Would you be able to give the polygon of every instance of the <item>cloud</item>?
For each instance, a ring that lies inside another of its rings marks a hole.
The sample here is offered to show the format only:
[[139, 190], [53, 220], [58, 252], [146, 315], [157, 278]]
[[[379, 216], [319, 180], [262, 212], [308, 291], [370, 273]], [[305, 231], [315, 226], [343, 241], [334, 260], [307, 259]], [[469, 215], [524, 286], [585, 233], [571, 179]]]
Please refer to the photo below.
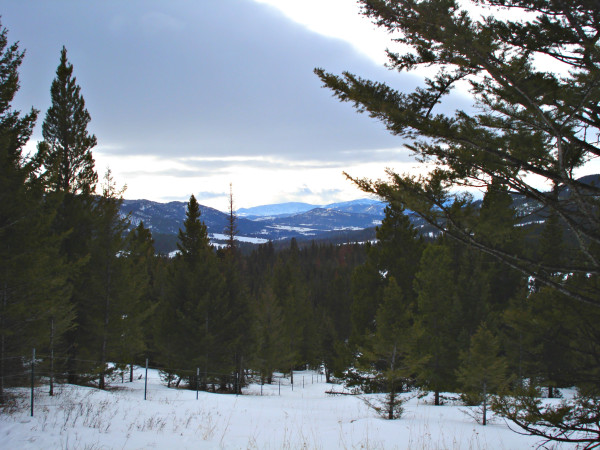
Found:
[[[23, 101], [44, 108], [49, 102], [48, 90], [57, 64], [59, 48], [65, 41], [92, 118], [90, 128], [101, 141], [121, 142], [123, 148], [105, 151], [130, 155], [152, 155], [173, 158], [228, 155], [249, 156], [271, 156], [286, 160], [343, 161], [351, 150], [353, 160], [369, 161], [369, 149], [397, 148], [399, 141], [386, 131], [383, 125], [364, 115], [358, 115], [350, 105], [339, 103], [320, 83], [312, 70], [318, 66], [337, 73], [347, 69], [364, 76], [403, 85], [415, 84], [416, 77], [398, 75], [373, 63], [344, 41], [319, 35], [292, 21], [266, 5], [247, 0], [221, 0], [217, 2], [193, 2], [178, 0], [163, 3], [151, 2], [152, 10], [139, 15], [146, 5], [142, 0], [90, 2], [71, 8], [50, 8], [38, 0], [21, 6], [12, 3], [3, 14], [7, 19], [19, 14], [37, 27], [24, 22], [15, 27], [19, 33], [13, 37], [19, 39], [30, 55], [50, 54], [54, 56], [23, 67]], [[47, 81], [36, 83], [47, 87], [33, 92], [25, 81], [35, 71], [47, 74]]]
[[344, 191], [336, 188], [315, 190], [310, 188], [306, 185], [303, 185], [293, 192], [289, 194], [292, 198], [299, 199], [299, 201], [305, 201], [310, 203], [325, 204], [338, 200], [340, 194]]

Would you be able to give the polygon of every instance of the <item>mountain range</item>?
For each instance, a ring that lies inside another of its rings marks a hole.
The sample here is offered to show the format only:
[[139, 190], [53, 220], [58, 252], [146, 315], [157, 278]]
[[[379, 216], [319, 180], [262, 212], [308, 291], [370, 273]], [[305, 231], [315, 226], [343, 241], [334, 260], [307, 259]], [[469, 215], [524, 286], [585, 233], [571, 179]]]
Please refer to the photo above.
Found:
[[[375, 228], [384, 217], [384, 210], [386, 203], [371, 199], [359, 199], [352, 201], [319, 205], [295, 202], [258, 206], [250, 208], [241, 208], [236, 211], [238, 232], [237, 239], [242, 243], [255, 244], [289, 239], [327, 241], [335, 243], [364, 242], [375, 238]], [[121, 209], [122, 217], [129, 217], [132, 227], [137, 226], [142, 220], [145, 226], [151, 229], [156, 245], [157, 252], [167, 253], [176, 249], [177, 235], [184, 222], [187, 203], [174, 201], [167, 203], [160, 203], [147, 200], [124, 200]], [[543, 223], [547, 215], [538, 203], [519, 195], [512, 195], [514, 208], [519, 219], [519, 226], [527, 226]], [[206, 206], [201, 206], [201, 220], [206, 224], [211, 241], [216, 245], [222, 245], [228, 238], [223, 234], [228, 222], [228, 214]], [[415, 227], [425, 236], [435, 237], [439, 232], [416, 215], [406, 211]], [[600, 175], [590, 175], [581, 178], [577, 181], [592, 185], [600, 185]], [[563, 198], [570, 195], [569, 189], [560, 189], [559, 195]], [[481, 205], [481, 199], [473, 203], [476, 207]]]
[[[304, 203], [288, 203], [258, 206], [251, 208], [241, 208], [236, 212], [237, 218], [238, 241], [256, 244], [293, 238], [302, 239], [354, 242], [361, 239], [365, 229], [372, 229], [368, 236], [374, 235], [374, 227], [380, 223], [384, 216], [385, 203], [370, 199], [360, 199], [353, 201], [320, 205], [315, 205]], [[168, 252], [176, 248], [177, 233], [183, 225], [187, 203], [175, 201], [167, 203], [162, 203], [145, 200], [124, 200], [121, 209], [122, 217], [129, 217], [132, 226], [136, 226], [142, 221], [152, 232], [159, 251]], [[228, 214], [200, 204], [201, 219], [206, 225], [212, 242], [218, 245], [226, 240], [224, 230], [228, 223]]]

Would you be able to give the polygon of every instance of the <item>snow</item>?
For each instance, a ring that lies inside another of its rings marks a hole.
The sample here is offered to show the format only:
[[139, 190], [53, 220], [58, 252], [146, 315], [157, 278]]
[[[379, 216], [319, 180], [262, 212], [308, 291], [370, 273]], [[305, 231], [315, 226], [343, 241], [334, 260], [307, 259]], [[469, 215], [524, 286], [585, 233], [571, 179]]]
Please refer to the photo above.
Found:
[[266, 228], [270, 228], [278, 230], [291, 231], [295, 231], [301, 233], [308, 233], [316, 230], [317, 229], [305, 227], [299, 227], [280, 225], [275, 225], [273, 226], [269, 226]]
[[[405, 405], [405, 412], [401, 420], [389, 421], [380, 418], [356, 395], [328, 395], [326, 391], [343, 391], [341, 386], [324, 383], [323, 376], [310, 371], [295, 372], [293, 391], [288, 378], [276, 379], [275, 385], [264, 385], [262, 397], [260, 385], [250, 384], [240, 396], [199, 392], [197, 401], [195, 391], [170, 388], [162, 385], [157, 370], [149, 370], [147, 401], [144, 400], [144, 369], [137, 368], [134, 383], [114, 381], [108, 391], [69, 385], [59, 386], [57, 395], [49, 398], [46, 385], [36, 388], [34, 417], [30, 417], [28, 389], [20, 389], [22, 396], [15, 411], [0, 414], [0, 448], [29, 449], [55, 448], [132, 449], [152, 448], [159, 449], [249, 448], [269, 449], [290, 448], [328, 449], [343, 448], [398, 449], [515, 449], [536, 448], [540, 441], [536, 438], [515, 433], [501, 420], [484, 427], [476, 423], [461, 411], [466, 408], [459, 405], [431, 406], [431, 396], [411, 398]], [[568, 449], [574, 446], [562, 445], [553, 448]]]
[[[268, 242], [268, 239], [252, 237], [240, 236], [235, 236], [235, 240], [241, 242], [247, 242], [255, 244], [263, 244]], [[214, 233], [210, 233], [210, 239], [219, 240], [228, 240], [229, 236], [224, 234]]]

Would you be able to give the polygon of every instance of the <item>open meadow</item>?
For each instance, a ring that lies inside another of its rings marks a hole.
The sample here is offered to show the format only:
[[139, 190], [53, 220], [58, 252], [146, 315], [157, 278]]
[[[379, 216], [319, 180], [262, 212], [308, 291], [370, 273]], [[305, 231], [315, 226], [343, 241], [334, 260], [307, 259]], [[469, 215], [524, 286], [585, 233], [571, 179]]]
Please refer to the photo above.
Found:
[[[251, 383], [240, 396], [199, 392], [197, 400], [195, 390], [166, 388], [155, 369], [148, 372], [147, 400], [144, 400], [144, 369], [137, 368], [134, 383], [114, 380], [107, 391], [71, 385], [60, 385], [55, 396], [49, 398], [46, 385], [36, 387], [34, 401], [34, 416], [30, 417], [30, 394], [28, 389], [20, 390], [20, 399], [11, 411], [0, 414], [0, 447], [6, 449], [188, 449], [210, 448], [257, 449], [333, 449], [515, 449], [538, 448], [540, 439], [516, 434], [501, 418], [484, 427], [478, 424], [464, 411], [468, 409], [449, 398], [444, 406], [432, 406], [430, 396], [419, 398], [415, 395], [404, 405], [405, 411], [401, 419], [392, 421], [382, 419], [356, 395], [333, 395], [325, 392], [343, 392], [343, 386], [325, 383], [322, 376], [311, 371], [295, 372], [293, 391], [289, 378], [276, 379], [275, 384], [262, 386]], [[549, 448], [575, 448], [563, 444]]]

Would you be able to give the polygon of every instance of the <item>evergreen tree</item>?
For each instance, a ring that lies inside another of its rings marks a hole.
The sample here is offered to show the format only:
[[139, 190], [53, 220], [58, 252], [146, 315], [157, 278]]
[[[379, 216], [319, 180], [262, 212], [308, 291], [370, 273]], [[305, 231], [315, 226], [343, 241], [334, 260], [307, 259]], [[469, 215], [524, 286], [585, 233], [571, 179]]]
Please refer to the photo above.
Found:
[[396, 394], [402, 392], [409, 374], [406, 357], [410, 349], [412, 317], [412, 304], [396, 282], [395, 278], [391, 277], [384, 291], [383, 300], [376, 314], [376, 329], [374, 334], [370, 336], [359, 360], [359, 366], [365, 367], [365, 363], [369, 364], [375, 372], [382, 389], [388, 394], [383, 406], [387, 417], [391, 420], [399, 417], [401, 413], [401, 402]]
[[[162, 319], [157, 332], [159, 340], [159, 351], [161, 361], [176, 369], [195, 367], [201, 369], [205, 383], [218, 381], [223, 385], [222, 375], [233, 372], [233, 364], [227, 339], [225, 326], [230, 314], [223, 299], [224, 295], [224, 282], [219, 270], [217, 259], [209, 240], [205, 223], [200, 220], [201, 210], [193, 194], [188, 201], [184, 229], [180, 229], [178, 247], [180, 252], [173, 262], [161, 306], [158, 313]], [[180, 379], [189, 378], [192, 384], [195, 376], [180, 370], [172, 370], [170, 374], [175, 373]]]
[[458, 358], [457, 340], [458, 330], [456, 326], [457, 318], [457, 300], [455, 296], [454, 283], [453, 263], [448, 246], [443, 241], [427, 247], [423, 253], [415, 279], [415, 290], [417, 294], [417, 311], [412, 331], [413, 339], [407, 363], [410, 368], [416, 375], [417, 382], [422, 386], [435, 392], [435, 405], [440, 405], [439, 396], [440, 392], [444, 390], [452, 390], [455, 386], [455, 373]]
[[283, 310], [285, 327], [290, 345], [289, 353], [292, 361], [291, 370], [295, 367], [317, 364], [319, 358], [318, 343], [319, 339], [314, 318], [314, 310], [311, 305], [309, 287], [302, 274], [301, 255], [296, 239], [291, 239], [289, 251], [281, 253], [273, 271], [273, 291]]
[[186, 217], [183, 224], [185, 229], [179, 229], [178, 236], [179, 241], [177, 244], [178, 249], [182, 257], [192, 265], [200, 264], [207, 254], [207, 249], [210, 249], [210, 244], [206, 226], [200, 219], [201, 214], [200, 207], [194, 195], [191, 195], [186, 210]]
[[500, 356], [500, 346], [498, 340], [485, 325], [482, 325], [472, 337], [469, 352], [460, 352], [461, 365], [458, 370], [458, 379], [467, 398], [477, 404], [482, 403], [482, 414], [481, 421], [483, 426], [487, 424], [488, 395], [497, 391], [507, 380], [507, 365], [504, 357]]
[[367, 247], [367, 261], [364, 265], [357, 268], [354, 274], [352, 283], [353, 289], [352, 320], [354, 328], [353, 340], [358, 343], [362, 342], [361, 335], [374, 331], [374, 320], [377, 309], [383, 297], [383, 290], [386, 284], [386, 277], [394, 277], [408, 302], [412, 302], [415, 297], [413, 282], [423, 250], [424, 244], [422, 239], [401, 206], [394, 204], [389, 204], [385, 209], [385, 216], [381, 224], [376, 230], [377, 243]]
[[[460, 340], [464, 350], [468, 349], [470, 337], [475, 334], [481, 323], [485, 322], [492, 330], [498, 330], [502, 325], [502, 316], [512, 299], [519, 294], [525, 286], [525, 280], [521, 273], [501, 263], [495, 258], [472, 247], [461, 245], [454, 241], [448, 242], [453, 251], [456, 264], [457, 280], [455, 284], [461, 308], [461, 327], [464, 332]], [[479, 240], [507, 252], [514, 253], [522, 251], [523, 245], [523, 228], [517, 226], [518, 220], [513, 205], [513, 201], [507, 189], [497, 183], [491, 183], [486, 191], [478, 214], [473, 214], [467, 218], [470, 227]]]
[[77, 321], [76, 326], [66, 336], [66, 342], [68, 355], [67, 368], [70, 382], [77, 382], [77, 372], [83, 369], [78, 368], [76, 360], [80, 350], [92, 351], [83, 347], [87, 339], [86, 330], [82, 329], [81, 324], [93, 321], [89, 316], [87, 275], [94, 262], [90, 260], [91, 254], [91, 242], [94, 232], [94, 200], [92, 196], [97, 180], [91, 149], [96, 145], [96, 138], [87, 132], [90, 117], [73, 73], [73, 66], [68, 61], [65, 47], [61, 50], [60, 61], [51, 88], [51, 103], [42, 126], [43, 141], [38, 144], [38, 159], [43, 169], [41, 175], [46, 184], [48, 193], [45, 198], [50, 205], [56, 205], [57, 211], [52, 226], [54, 235], [62, 237], [60, 253], [70, 270], [68, 281], [72, 288], [70, 302], [76, 313]]
[[[597, 44], [600, 28], [597, 3], [584, 0], [561, 2], [546, 0], [505, 0], [435, 1], [360, 0], [364, 13], [405, 45], [400, 53], [388, 52], [390, 66], [404, 72], [424, 66], [433, 70], [422, 86], [411, 92], [400, 92], [382, 83], [366, 80], [347, 72], [339, 76], [316, 70], [321, 80], [340, 100], [352, 103], [358, 110], [382, 121], [393, 134], [416, 141], [409, 146], [417, 156], [436, 167], [425, 177], [402, 176], [389, 170], [389, 182], [354, 179], [363, 190], [401, 204], [453, 239], [473, 246], [576, 301], [600, 306], [600, 293], [586, 290], [572, 291], [576, 286], [551, 278], [550, 273], [598, 273], [600, 261], [590, 249], [600, 243], [599, 187], [577, 179], [577, 174], [600, 154], [597, 136], [600, 125], [597, 110], [600, 97], [596, 81], [600, 75], [600, 51]], [[452, 193], [451, 187], [488, 186], [494, 183], [501, 184], [533, 205], [554, 210], [575, 238], [572, 255], [559, 265], [542, 265], [529, 255], [526, 248], [516, 252], [507, 252], [480, 238], [468, 228], [447, 226], [460, 219], [448, 205], [465, 195]], [[438, 112], [439, 105], [457, 84], [467, 82], [477, 109], [470, 111], [457, 110], [452, 114]], [[544, 195], [537, 186], [550, 185], [559, 195]], [[548, 58], [553, 63], [540, 65], [540, 58]]]
[[[18, 70], [25, 54], [15, 44], [8, 45], [8, 30], [0, 25], [0, 404], [5, 402], [5, 386], [9, 379], [13, 383], [20, 381], [18, 375], [23, 371], [17, 358], [30, 353], [33, 346], [39, 351], [51, 353], [73, 321], [72, 311], [64, 299], [69, 295], [64, 264], [58, 253], [60, 239], [50, 234], [50, 226], [54, 212], [44, 202], [43, 185], [37, 175], [39, 165], [36, 158], [28, 159], [23, 153], [23, 147], [30, 138], [37, 116], [37, 111], [33, 110], [23, 116], [17, 111], [11, 109], [11, 104], [19, 88]], [[52, 386], [54, 371], [53, 366], [48, 369]]]
[[370, 248], [369, 256], [375, 263], [380, 273], [384, 273], [388, 277], [393, 277], [400, 288], [409, 301], [414, 300], [414, 293], [413, 282], [420, 258], [424, 248], [423, 240], [418, 231], [414, 226], [405, 211], [399, 204], [387, 205], [384, 211], [385, 215], [380, 226], [376, 227], [376, 235], [377, 243]]
[[237, 217], [234, 210], [233, 194], [232, 189], [232, 184], [230, 184], [229, 207], [229, 212], [227, 225], [224, 232], [228, 239], [227, 242], [227, 247], [230, 252], [234, 252], [236, 248], [235, 236], [236, 236], [238, 232], [237, 225]]
[[81, 318], [80, 326], [82, 330], [81, 338], [86, 359], [99, 360], [99, 386], [102, 390], [106, 386], [107, 362], [112, 361], [129, 361], [143, 350], [144, 346], [141, 328], [141, 320], [145, 312], [141, 306], [141, 298], [146, 280], [143, 272], [135, 271], [126, 254], [126, 233], [129, 223], [127, 219], [120, 216], [123, 190], [117, 189], [110, 170], [107, 170], [102, 185], [102, 195], [97, 200], [94, 210], [94, 232], [90, 247], [90, 262], [84, 273], [88, 289], [85, 304], [88, 314]]
[[131, 316], [135, 323], [127, 323], [121, 339], [122, 350], [118, 353], [125, 355], [127, 361], [131, 361], [130, 368], [130, 381], [133, 381], [133, 362], [140, 356], [140, 352], [144, 350], [148, 351], [154, 349], [154, 338], [152, 322], [152, 317], [157, 307], [159, 298], [159, 291], [161, 284], [158, 273], [159, 259], [155, 257], [154, 241], [150, 230], [144, 226], [143, 220], [136, 227], [130, 231], [126, 239], [127, 261], [127, 270], [132, 280], [137, 280], [134, 284], [139, 293], [139, 302], [134, 305], [134, 312]]
[[270, 384], [272, 383], [272, 375], [275, 370], [287, 370], [291, 363], [289, 351], [290, 346], [284, 325], [283, 311], [271, 289], [267, 287], [258, 298], [254, 304], [253, 313], [253, 327], [255, 347], [254, 350], [253, 365], [259, 372], [261, 376], [261, 381]]
[[91, 118], [85, 106], [85, 102], [81, 94], [81, 89], [73, 75], [73, 65], [67, 61], [67, 50], [63, 46], [60, 56], [60, 63], [56, 72], [56, 77], [51, 84], [51, 105], [46, 114], [42, 129], [44, 141], [40, 144], [42, 161], [46, 169], [45, 175], [51, 191], [74, 194], [85, 194], [89, 195], [93, 193], [97, 179], [91, 150], [97, 143], [96, 137], [88, 133], [87, 128]]
[[374, 331], [375, 327], [375, 317], [382, 293], [384, 282], [379, 271], [373, 262], [368, 259], [363, 265], [356, 267], [352, 275], [351, 281], [352, 303], [350, 309], [351, 313], [352, 331], [351, 340], [354, 345], [360, 345], [364, 342], [364, 338]]

